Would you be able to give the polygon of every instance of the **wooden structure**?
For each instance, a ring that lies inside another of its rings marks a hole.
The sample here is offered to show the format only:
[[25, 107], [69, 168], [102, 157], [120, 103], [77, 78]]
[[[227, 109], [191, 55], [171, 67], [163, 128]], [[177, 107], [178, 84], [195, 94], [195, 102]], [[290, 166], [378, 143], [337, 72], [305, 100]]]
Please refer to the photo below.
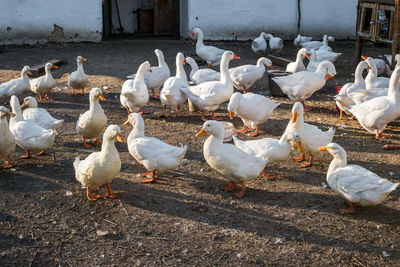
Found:
[[[358, 0], [357, 24], [356, 29], [356, 39], [357, 37], [355, 61], [356, 64], [361, 60], [363, 41], [368, 40], [374, 42], [378, 42], [391, 44], [392, 48], [392, 66], [394, 66], [395, 55], [400, 47], [400, 0]], [[386, 21], [380, 20], [379, 12], [383, 12], [387, 20]]]

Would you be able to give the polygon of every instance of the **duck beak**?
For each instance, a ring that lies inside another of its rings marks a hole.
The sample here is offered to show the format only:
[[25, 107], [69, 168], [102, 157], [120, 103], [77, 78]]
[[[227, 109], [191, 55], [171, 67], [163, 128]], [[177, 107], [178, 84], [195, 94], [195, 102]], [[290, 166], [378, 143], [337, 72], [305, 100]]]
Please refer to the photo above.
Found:
[[233, 55], [233, 59], [240, 59], [240, 57], [235, 54]]
[[298, 148], [298, 149], [301, 153], [303, 151], [301, 142], [299, 141], [297, 142], [296, 143], [296, 144]]
[[26, 72], [30, 75], [32, 75], [32, 74], [31, 70], [29, 70]]
[[120, 133], [118, 133], [116, 138], [118, 141], [122, 143], [126, 141], [125, 140]]
[[364, 60], [367, 60], [368, 58], [369, 57], [362, 56], [360, 57]]
[[270, 64], [269, 69], [272, 70], [273, 68], [272, 64], [271, 66]]
[[53, 69], [57, 69], [59, 67], [55, 65], [52, 65], [51, 68]]
[[150, 72], [152, 72], [152, 69], [150, 68], [147, 70]]
[[206, 133], [206, 132], [203, 128], [194, 136], [197, 137], [202, 136], [202, 135]]
[[318, 150], [321, 151], [327, 151], [327, 147], [325, 146], [321, 147], [319, 147]]
[[127, 120], [122, 124], [125, 125], [129, 125], [130, 124], [129, 120]]
[[305, 55], [307, 59], [310, 59], [310, 54], [309, 53], [305, 53], [307, 54]]
[[332, 75], [328, 74], [327, 74], [325, 78], [327, 80], [333, 77]]
[[294, 112], [292, 116], [292, 123], [295, 123], [297, 121], [298, 113], [296, 112]]
[[102, 101], [106, 101], [106, 98], [102, 95], [104, 94], [100, 94], [99, 97]]
[[234, 117], [235, 113], [233, 112], [229, 112], [230, 117], [231, 121]]
[[367, 69], [372, 69], [368, 64]]
[[86, 58], [82, 58], [83, 63], [84, 61], [88, 61], [87, 60]]
[[191, 34], [193, 36], [196, 34], [192, 31]]
[[27, 104], [23, 103], [20, 107], [21, 108], [23, 108], [27, 107]]
[[182, 63], [184, 66], [186, 63], [186, 59], [185, 57]]
[[16, 115], [17, 114], [7, 111], [7, 114], [11, 117], [15, 117]]

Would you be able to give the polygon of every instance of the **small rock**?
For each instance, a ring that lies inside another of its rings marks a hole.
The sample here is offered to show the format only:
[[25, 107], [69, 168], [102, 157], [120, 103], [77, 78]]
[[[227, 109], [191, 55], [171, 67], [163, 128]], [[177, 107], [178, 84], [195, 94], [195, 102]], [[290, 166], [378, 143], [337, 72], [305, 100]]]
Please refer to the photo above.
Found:
[[10, 171], [15, 172], [16, 170], [16, 168], [11, 168]]
[[321, 118], [317, 118], [318, 121], [321, 121], [323, 119]]
[[327, 184], [324, 182], [322, 182], [321, 185], [323, 188], [327, 188]]
[[108, 231], [106, 230], [98, 230], [96, 231], [97, 235], [102, 236], [104, 236], [108, 234]]
[[23, 239], [23, 235], [21, 233], [18, 237], [19, 239]]
[[182, 223], [178, 222], [173, 225], [177, 226], [180, 226], [181, 224]]
[[276, 238], [275, 242], [273, 243], [278, 244], [283, 244], [284, 243], [282, 238]]
[[391, 170], [389, 173], [390, 176], [393, 176], [394, 174]]
[[206, 170], [202, 168], [202, 169], [199, 170], [202, 172], [204, 172]]
[[378, 230], [383, 226], [380, 225], [376, 225], [376, 227]]
[[347, 125], [343, 125], [345, 124], [341, 125], [337, 128], [342, 129], [348, 128], [347, 127]]
[[389, 257], [390, 255], [388, 252], [384, 251], [382, 253], [384, 257]]
[[242, 254], [240, 253], [237, 254], [238, 259], [243, 259], [244, 258]]
[[146, 253], [146, 256], [151, 256], [151, 254], [150, 253]]
[[105, 90], [110, 89], [106, 86], [103, 86], [102, 89]]
[[74, 194], [70, 191], [66, 191], [66, 196], [72, 196]]
[[115, 95], [115, 99], [117, 99], [117, 95]]
[[38, 164], [37, 166], [38, 168], [42, 168], [43, 166], [43, 164]]

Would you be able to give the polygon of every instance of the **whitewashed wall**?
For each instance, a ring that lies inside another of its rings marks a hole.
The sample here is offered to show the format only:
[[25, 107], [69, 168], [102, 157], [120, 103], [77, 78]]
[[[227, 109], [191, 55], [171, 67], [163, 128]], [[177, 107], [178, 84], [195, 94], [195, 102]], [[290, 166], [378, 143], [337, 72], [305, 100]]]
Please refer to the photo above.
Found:
[[[35, 0], [0, 0], [0, 44], [33, 44], [46, 42], [51, 39], [68, 42], [93, 41], [100, 41], [102, 36], [102, 1], [100, 0]], [[52, 35], [54, 28], [54, 23], [62, 28]]]
[[[228, 40], [244, 40], [251, 39], [258, 35], [261, 31], [270, 32], [287, 39], [293, 39], [297, 33], [298, 13], [297, 4], [297, 0], [204, 0], [200, 1], [196, 0], [188, 0], [187, 21], [187, 29], [190, 30], [196, 27], [202, 28], [206, 39], [219, 40], [223, 39]], [[333, 1], [319, 0], [301, 0], [301, 24], [300, 33], [308, 34], [315, 37], [319, 37], [325, 33], [332, 35], [339, 39], [354, 38], [355, 36], [356, 12], [357, 0], [337, 0]], [[187, 37], [189, 33], [181, 31], [181, 36]], [[181, 30], [185, 28], [181, 26]]]

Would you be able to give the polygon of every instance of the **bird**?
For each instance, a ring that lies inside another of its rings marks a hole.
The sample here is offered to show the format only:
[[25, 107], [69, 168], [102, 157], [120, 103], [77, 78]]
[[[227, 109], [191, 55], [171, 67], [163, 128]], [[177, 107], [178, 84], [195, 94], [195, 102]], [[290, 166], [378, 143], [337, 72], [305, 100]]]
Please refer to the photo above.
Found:
[[266, 53], [268, 45], [265, 37], [266, 33], [265, 32], [261, 32], [261, 33], [258, 37], [254, 39], [251, 45], [253, 52], [259, 55], [264, 55], [262, 54]]
[[[144, 74], [144, 78], [147, 88], [152, 91], [152, 97], [157, 99], [156, 92], [159, 92], [161, 87], [164, 83], [170, 76], [170, 70], [166, 62], [165, 61], [163, 53], [160, 49], [155, 49], [154, 52], [156, 55], [158, 59], [158, 66], [155, 66], [151, 67], [151, 72], [145, 72]], [[126, 77], [129, 79], [134, 79], [136, 75], [137, 74], [133, 74]]]
[[264, 37], [268, 42], [269, 51], [270, 50], [272, 51], [270, 52], [278, 53], [283, 49], [284, 45], [283, 41], [281, 38], [273, 36], [272, 34], [265, 34]]
[[58, 131], [59, 131], [64, 121], [65, 120], [61, 120], [53, 118], [46, 109], [42, 108], [38, 108], [38, 104], [35, 98], [31, 96], [29, 96], [24, 99], [22, 106], [21, 104], [21, 108], [28, 107], [23, 112], [23, 118], [26, 120], [32, 120], [36, 122], [42, 127], [46, 129], [52, 129]]
[[94, 201], [101, 197], [99, 194], [92, 194], [90, 189], [100, 187], [101, 185], [106, 184], [107, 188], [106, 198], [118, 198], [118, 194], [112, 192], [110, 186], [112, 179], [117, 175], [121, 168], [121, 162], [118, 151], [115, 146], [115, 138], [120, 142], [125, 142], [124, 138], [122, 137], [120, 127], [117, 125], [109, 125], [103, 135], [103, 143], [100, 151], [91, 153], [86, 159], [82, 160], [81, 161], [78, 155], [73, 163], [76, 180], [80, 182], [82, 186], [86, 187], [87, 197], [89, 200]]
[[147, 178], [140, 181], [143, 183], [152, 183], [156, 181], [156, 172], [164, 172], [178, 168], [185, 156], [187, 149], [187, 145], [182, 145], [178, 147], [170, 145], [156, 138], [147, 136], [144, 135], [145, 126], [144, 121], [141, 115], [137, 113], [132, 113], [128, 116], [128, 120], [123, 124], [126, 125], [131, 124], [133, 128], [128, 137], [127, 141], [129, 153], [142, 165], [150, 172], [142, 174], [144, 176], [151, 174], [151, 178]]
[[295, 73], [301, 71], [305, 71], [306, 69], [303, 62], [304, 57], [308, 57], [306, 58], [310, 59], [310, 53], [305, 48], [301, 48], [297, 53], [296, 60], [297, 61], [288, 63], [286, 67], [286, 71], [289, 72]]
[[348, 201], [349, 209], [340, 209], [339, 212], [344, 213], [355, 213], [355, 207], [359, 205], [364, 206], [372, 206], [380, 204], [386, 199], [388, 195], [398, 187], [400, 183], [393, 183], [383, 178], [361, 166], [352, 164], [347, 164], [347, 154], [343, 147], [335, 143], [330, 143], [319, 148], [320, 151], [327, 151], [334, 157], [329, 166], [326, 177], [328, 185], [337, 193]]
[[198, 137], [206, 133], [211, 134], [204, 143], [203, 148], [203, 154], [207, 164], [231, 182], [223, 185], [223, 190], [230, 191], [234, 190], [237, 184], [241, 184], [241, 190], [234, 195], [239, 198], [245, 196], [245, 182], [256, 178], [263, 170], [267, 162], [267, 159], [261, 159], [246, 153], [232, 144], [227, 144], [223, 143], [224, 133], [224, 127], [220, 122], [213, 120], [204, 122], [202, 129], [194, 136]]
[[203, 69], [199, 69], [199, 68], [195, 60], [191, 57], [185, 57], [184, 61], [190, 65], [191, 69], [189, 76], [190, 80], [196, 85], [204, 82], [211, 81], [216, 81], [220, 80], [220, 74], [219, 72], [212, 69], [207, 68]]
[[13, 79], [7, 82], [1, 83], [0, 86], [0, 99], [9, 97], [13, 95], [18, 95], [29, 89], [29, 78], [28, 74], [32, 74], [29, 66], [24, 66], [21, 72], [21, 74], [20, 78]]
[[98, 137], [101, 132], [107, 124], [107, 118], [98, 100], [106, 101], [100, 88], [92, 88], [89, 95], [89, 100], [90, 106], [89, 110], [82, 114], [80, 114], [79, 118], [76, 123], [76, 132], [83, 136], [83, 147], [91, 147], [91, 145], [87, 143], [86, 139], [95, 138], [97, 139], [91, 144], [96, 145], [102, 145]]
[[196, 28], [192, 30], [192, 36], [196, 36], [197, 40], [196, 45], [196, 54], [203, 60], [207, 62], [208, 66], [208, 67], [213, 68], [213, 66], [217, 66], [221, 61], [222, 56], [225, 51], [214, 46], [208, 46], [204, 45], [203, 40], [203, 33], [200, 28]]
[[332, 36], [324, 35], [323, 37], [323, 41], [312, 41], [301, 43], [300, 42], [300, 46], [307, 49], [307, 50], [316, 49], [316, 50], [323, 46], [324, 44], [327, 45], [328, 43], [328, 41], [333, 41], [336, 39]]
[[365, 79], [366, 85], [366, 89], [381, 88], [388, 88], [389, 86], [389, 81], [390, 79], [386, 77], [378, 77], [378, 72], [374, 58], [362, 56], [363, 59], [368, 63], [369, 67], [370, 67], [367, 75]]
[[80, 88], [82, 96], [84, 94], [85, 94], [84, 90], [88, 83], [88, 77], [84, 70], [83, 66], [83, 62], [87, 61], [87, 59], [82, 57], [83, 56], [78, 56], [76, 60], [77, 62], [77, 70], [71, 73], [68, 79], [68, 86], [73, 89], [73, 94], [77, 94], [76, 92], [77, 88], [79, 90]]
[[8, 125], [7, 117], [15, 117], [15, 114], [9, 111], [6, 107], [2, 106], [0, 106], [0, 136], [1, 134], [0, 143], [0, 160], [7, 158], [8, 162], [0, 166], [0, 169], [5, 168], [9, 168], [12, 166], [11, 162], [10, 155], [15, 152], [15, 148], [16, 144], [15, 139], [13, 134], [9, 128], [9, 123]]
[[312, 41], [313, 38], [311, 37], [303, 36], [299, 34], [298, 34], [296, 38], [295, 38], [293, 42], [294, 42], [294, 45], [298, 47], [298, 45], [299, 47], [301, 43], [304, 43]]
[[[30, 80], [30, 87], [31, 91], [32, 91], [39, 95], [39, 99], [42, 100], [48, 100], [50, 99], [48, 94], [49, 94], [56, 84], [56, 82], [53, 77], [51, 73], [51, 69], [55, 69], [59, 68], [57, 66], [52, 64], [53, 63], [46, 63], [45, 68], [45, 75], [34, 79]], [[44, 97], [42, 97], [42, 94], [44, 94]]]

